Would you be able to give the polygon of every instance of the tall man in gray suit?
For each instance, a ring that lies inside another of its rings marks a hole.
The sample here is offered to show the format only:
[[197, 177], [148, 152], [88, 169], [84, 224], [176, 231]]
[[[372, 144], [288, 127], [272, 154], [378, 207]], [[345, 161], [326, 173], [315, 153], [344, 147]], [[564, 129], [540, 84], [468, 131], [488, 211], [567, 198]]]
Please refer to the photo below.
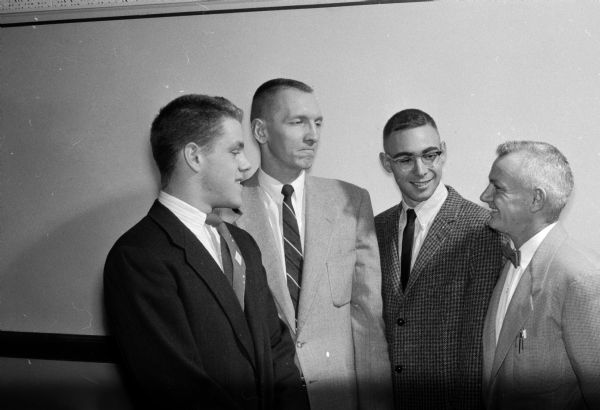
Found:
[[484, 360], [483, 385], [487, 409], [600, 409], [600, 258], [571, 240], [559, 220], [559, 216], [573, 188], [572, 172], [564, 155], [552, 145], [543, 142], [511, 141], [500, 145], [497, 150], [498, 157], [491, 168], [488, 185], [481, 197], [491, 208], [491, 227], [509, 236], [516, 250], [510, 260], [506, 264], [492, 296], [486, 318], [483, 341]]
[[481, 339], [486, 308], [502, 263], [500, 236], [487, 226], [488, 214], [484, 209], [463, 198], [452, 188], [440, 183], [446, 156], [446, 145], [441, 140], [434, 120], [424, 111], [409, 109], [397, 113], [388, 120], [383, 132], [384, 153], [380, 153], [380, 160], [385, 170], [393, 175], [402, 195], [402, 202], [379, 214], [375, 219], [382, 265], [384, 317], [393, 370], [393, 383], [396, 409], [475, 409], [481, 407]]
[[261, 168], [244, 184], [242, 212], [235, 224], [251, 233], [259, 244], [268, 279], [280, 316], [287, 324], [295, 340], [297, 364], [304, 377], [312, 410], [382, 409], [391, 407], [390, 370], [387, 347], [383, 330], [380, 267], [370, 198], [366, 190], [342, 181], [314, 177], [306, 175], [314, 160], [321, 133], [322, 115], [312, 89], [302, 82], [286, 79], [273, 79], [260, 86], [254, 95], [251, 112], [251, 131], [260, 148]]

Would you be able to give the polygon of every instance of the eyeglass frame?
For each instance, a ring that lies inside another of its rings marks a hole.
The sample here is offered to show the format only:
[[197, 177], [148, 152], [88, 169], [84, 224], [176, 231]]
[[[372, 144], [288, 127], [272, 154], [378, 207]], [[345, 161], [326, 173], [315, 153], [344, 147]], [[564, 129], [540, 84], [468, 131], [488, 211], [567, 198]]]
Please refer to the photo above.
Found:
[[[435, 149], [429, 149], [424, 152], [420, 154], [402, 154], [398, 157], [393, 157], [386, 152], [385, 155], [389, 162], [403, 170], [408, 171], [414, 168], [417, 159], [420, 158], [424, 166], [429, 167], [435, 166], [440, 157], [445, 153], [443, 142], [442, 146]], [[425, 156], [435, 154], [435, 158], [428, 164], [429, 160], [425, 161]], [[399, 162], [403, 159], [408, 159], [411, 161], [406, 164]]]

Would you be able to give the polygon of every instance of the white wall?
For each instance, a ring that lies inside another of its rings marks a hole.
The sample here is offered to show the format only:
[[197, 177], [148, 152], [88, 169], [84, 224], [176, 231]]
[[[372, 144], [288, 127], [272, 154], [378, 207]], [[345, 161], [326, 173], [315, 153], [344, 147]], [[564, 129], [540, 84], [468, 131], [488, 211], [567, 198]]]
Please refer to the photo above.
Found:
[[[592, 2], [533, 2], [492, 3], [452, 2], [415, 3], [46, 25], [0, 29], [0, 330], [12, 330], [104, 334], [101, 300], [101, 273], [106, 253], [118, 236], [145, 214], [157, 192], [157, 175], [149, 155], [148, 128], [159, 108], [181, 93], [203, 93], [226, 96], [247, 111], [255, 88], [264, 81], [278, 76], [300, 79], [314, 86], [326, 119], [323, 140], [313, 174], [344, 179], [370, 189], [376, 213], [399, 201], [398, 189], [377, 163], [383, 124], [397, 110], [412, 107], [424, 109], [435, 118], [449, 151], [444, 181], [475, 202], [484, 188], [496, 145], [507, 139], [538, 139], [556, 144], [572, 162], [577, 187], [564, 219], [572, 234], [592, 248], [600, 248], [600, 184], [598, 176], [600, 153], [600, 5]], [[257, 166], [256, 148], [251, 146], [251, 158]]]

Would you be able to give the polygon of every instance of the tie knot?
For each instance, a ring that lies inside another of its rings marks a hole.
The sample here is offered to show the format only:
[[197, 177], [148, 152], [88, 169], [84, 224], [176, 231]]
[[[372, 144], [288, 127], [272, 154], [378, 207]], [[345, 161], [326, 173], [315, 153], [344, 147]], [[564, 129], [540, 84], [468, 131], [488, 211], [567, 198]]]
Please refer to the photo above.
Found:
[[515, 268], [516, 268], [520, 266], [520, 259], [521, 257], [520, 250], [514, 250], [510, 244], [507, 243], [503, 245], [502, 250], [504, 257], [511, 261], [511, 262]]
[[206, 219], [205, 223], [211, 226], [216, 227], [217, 227], [223, 223], [223, 221], [218, 215], [213, 213], [208, 213]]
[[406, 210], [407, 221], [412, 222], [416, 219], [416, 214], [414, 210], [415, 209], [410, 208]]
[[284, 198], [289, 198], [294, 193], [294, 189], [292, 185], [288, 184], [284, 184], [286, 185], [283, 185], [281, 193], [284, 195]]

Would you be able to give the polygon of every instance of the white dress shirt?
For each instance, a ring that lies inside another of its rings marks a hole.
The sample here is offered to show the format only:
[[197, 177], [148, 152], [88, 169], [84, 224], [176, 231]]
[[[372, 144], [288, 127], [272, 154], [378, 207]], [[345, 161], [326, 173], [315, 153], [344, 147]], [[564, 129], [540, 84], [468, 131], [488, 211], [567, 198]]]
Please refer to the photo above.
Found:
[[222, 270], [222, 264], [220, 248], [220, 236], [217, 231], [216, 228], [205, 223], [207, 214], [187, 203], [161, 190], [158, 196], [158, 201], [168, 209], [191, 231], [207, 250]]
[[[286, 275], [283, 238], [283, 222], [282, 218], [283, 194], [281, 193], [283, 184], [260, 169], [258, 171], [258, 181], [261, 193], [260, 198], [266, 208], [271, 231], [276, 244], [278, 245], [279, 251], [282, 256], [281, 260], [282, 264], [281, 269], [282, 275]], [[304, 195], [305, 173], [303, 170], [296, 180], [290, 183], [294, 189], [291, 200], [296, 215], [302, 248], [304, 254], [305, 221], [304, 210]]]
[[[418, 204], [414, 209], [416, 215], [411, 262], [411, 270], [414, 265], [421, 247], [436, 216], [442, 206], [448, 195], [448, 190], [441, 182], [430, 198]], [[404, 200], [402, 204], [403, 211], [400, 215], [399, 222], [398, 255], [402, 254], [402, 240], [404, 227], [406, 226], [406, 211], [409, 208]]]
[[[503, 289], [499, 302], [496, 320], [496, 344], [498, 341], [499, 337], [508, 307], [523, 274], [537, 250], [549, 232], [556, 224], [556, 222], [546, 227], [539, 232], [523, 244], [519, 249], [521, 254], [520, 259], [520, 265], [516, 269], [510, 261], [506, 261], [509, 267]], [[513, 246], [511, 241], [511, 246]]]

